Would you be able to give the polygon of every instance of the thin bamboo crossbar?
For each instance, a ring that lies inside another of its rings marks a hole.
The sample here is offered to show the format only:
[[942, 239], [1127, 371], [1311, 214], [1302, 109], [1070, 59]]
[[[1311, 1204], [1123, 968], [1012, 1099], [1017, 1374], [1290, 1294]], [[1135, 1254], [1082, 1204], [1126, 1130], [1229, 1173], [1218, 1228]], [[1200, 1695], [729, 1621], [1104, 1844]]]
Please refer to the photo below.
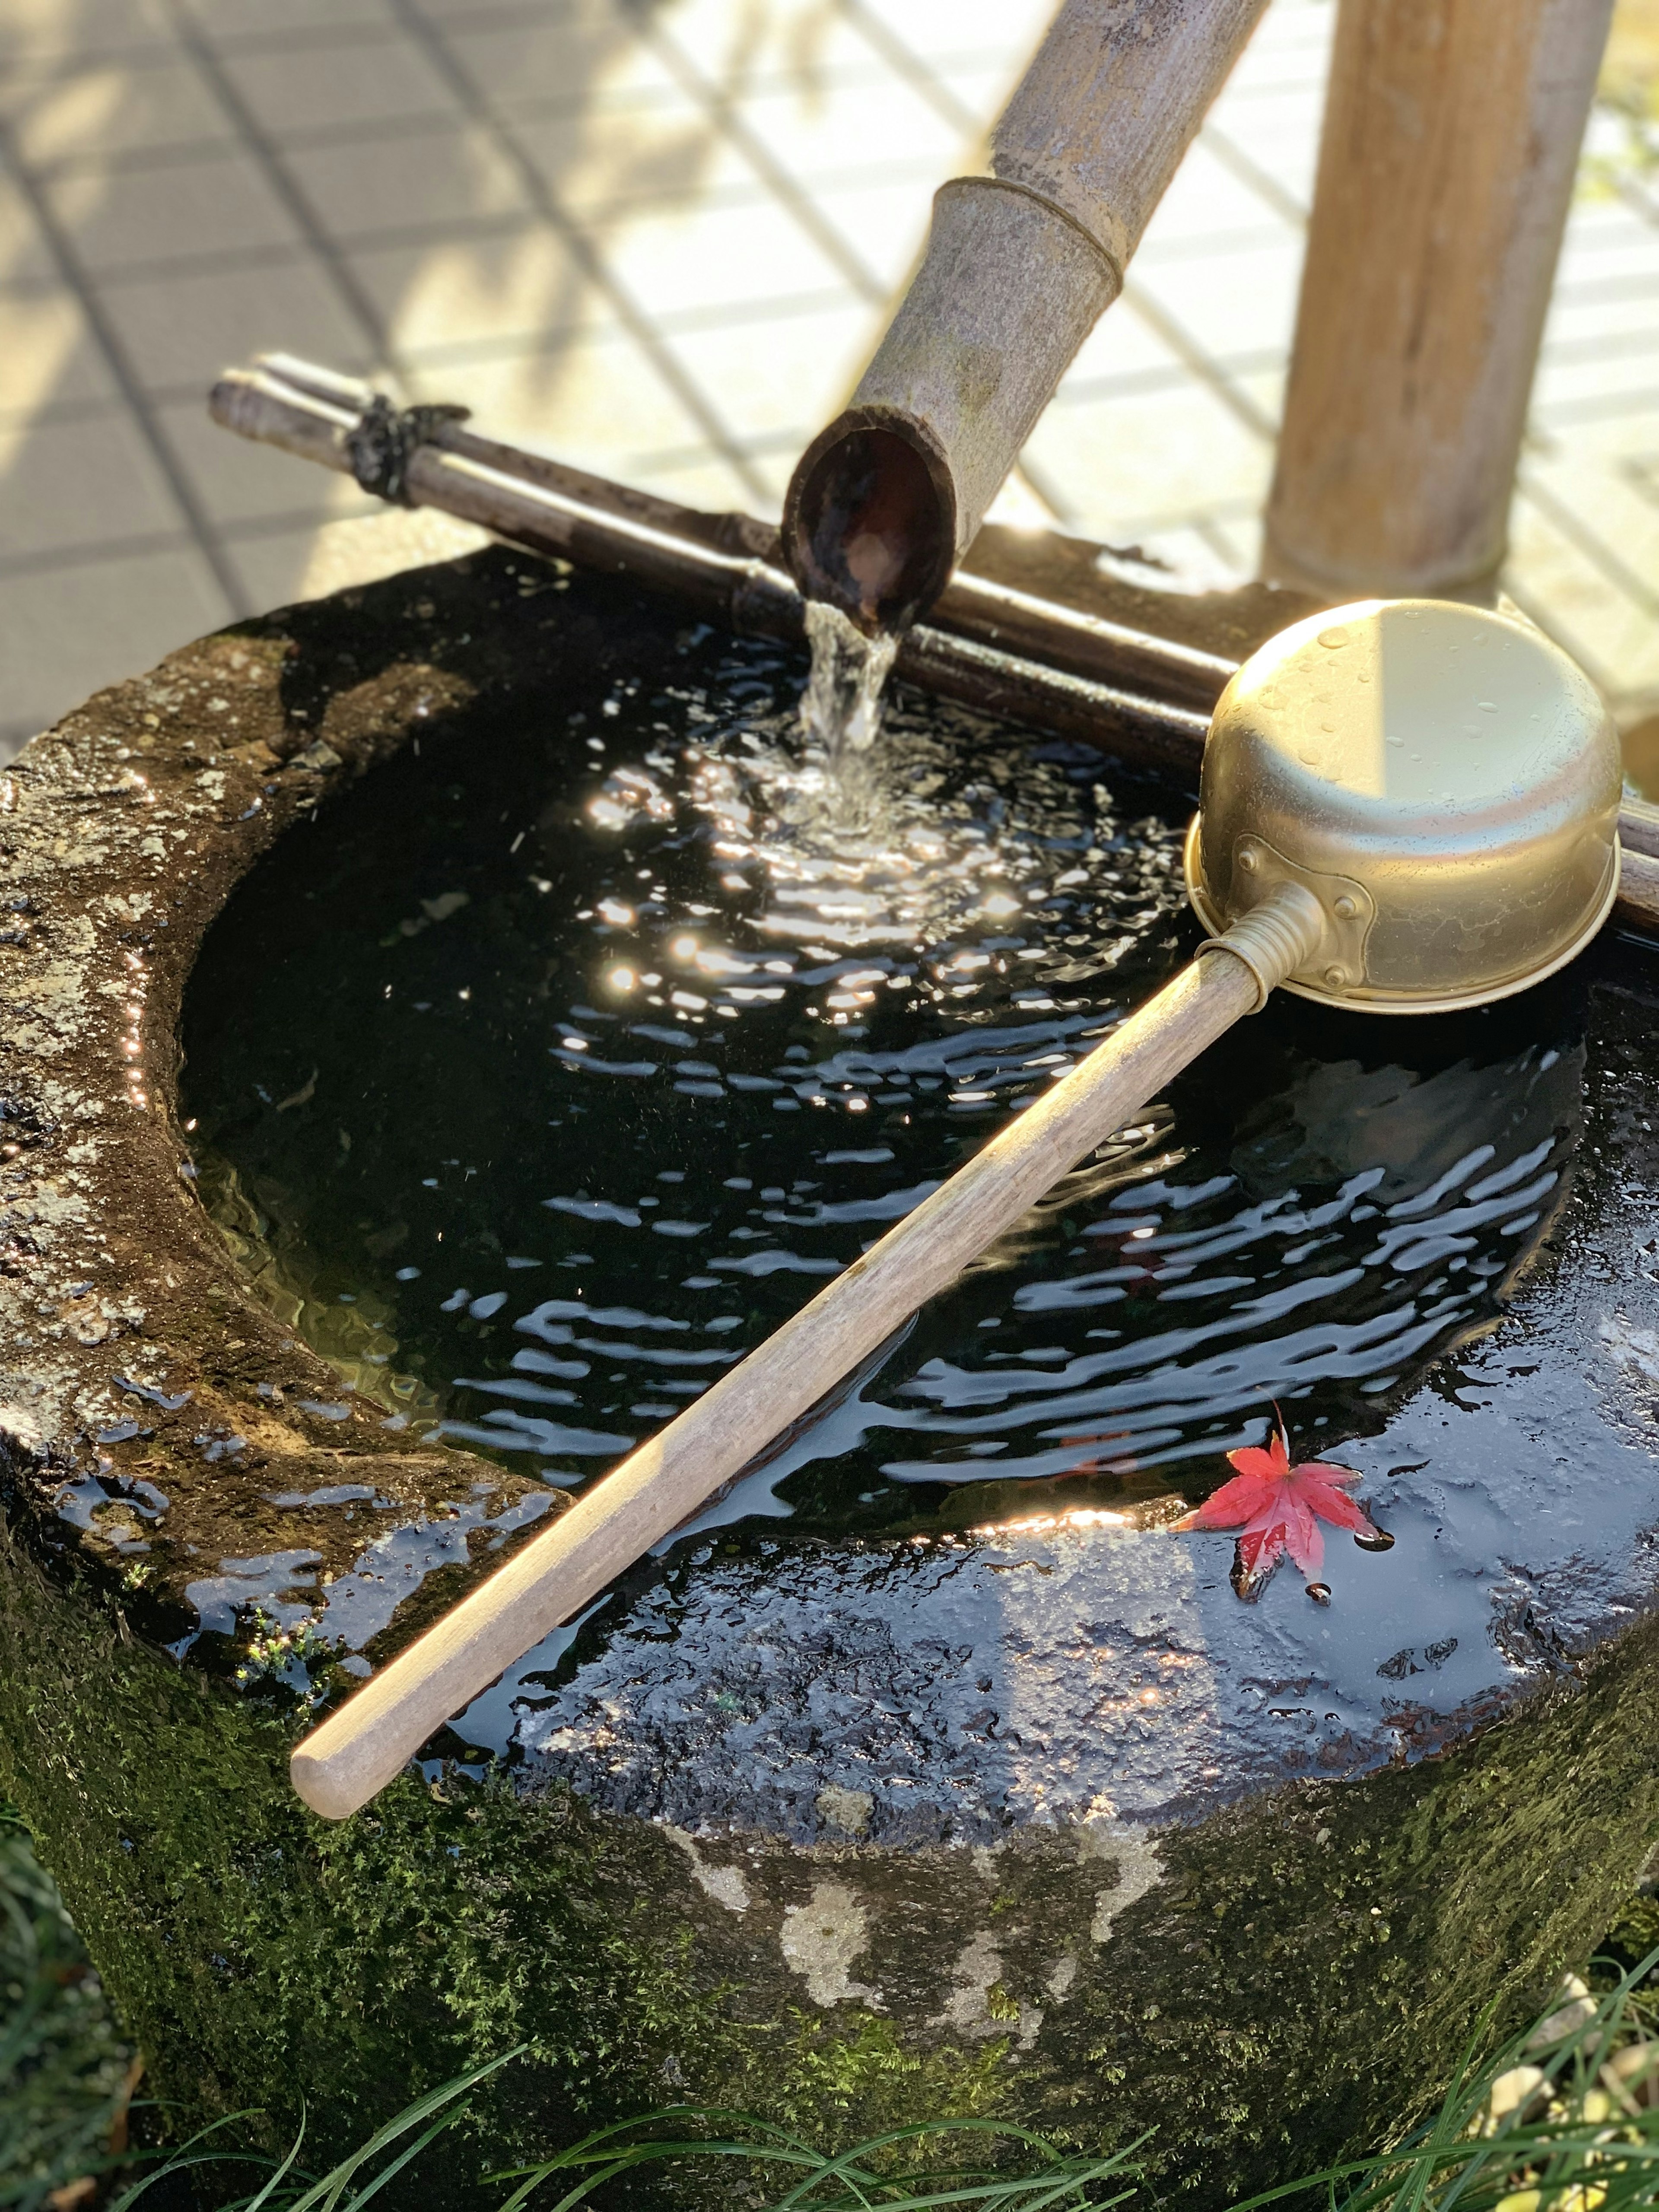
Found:
[[[1211, 708], [1239, 665], [1236, 659], [960, 569], [924, 624], [916, 624], [902, 640], [896, 665], [900, 678], [936, 695], [1083, 739], [1195, 788]], [[783, 567], [776, 532], [750, 517], [694, 510], [495, 440], [452, 419], [437, 421], [410, 458], [405, 498], [465, 519], [514, 543], [671, 592], [736, 631], [798, 641], [804, 635], [804, 602]], [[355, 473], [348, 441], [376, 395], [369, 385], [282, 354], [222, 376], [210, 398], [210, 412], [222, 426], [343, 473]], [[1659, 933], [1659, 807], [1627, 798], [1619, 822], [1625, 860], [1616, 917], [1628, 927]]]

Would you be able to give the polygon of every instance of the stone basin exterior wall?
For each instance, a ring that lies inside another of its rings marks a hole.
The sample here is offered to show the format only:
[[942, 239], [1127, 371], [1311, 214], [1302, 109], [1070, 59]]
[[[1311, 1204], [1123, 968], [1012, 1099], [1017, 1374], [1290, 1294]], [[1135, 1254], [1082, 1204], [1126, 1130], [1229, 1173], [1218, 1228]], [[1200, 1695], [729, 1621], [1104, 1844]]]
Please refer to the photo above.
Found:
[[[526, 2045], [480, 2100], [478, 2133], [501, 2165], [623, 2114], [690, 2097], [854, 2136], [942, 2113], [1002, 2112], [1092, 2147], [1140, 2137], [1161, 2179], [1209, 2205], [1358, 2147], [1438, 2091], [1487, 2001], [1516, 2017], [1613, 1920], [1659, 1831], [1659, 1627], [1655, 1616], [1654, 1322], [1627, 1256], [1655, 1227], [1650, 1015], [1638, 956], [1612, 951], [1590, 1048], [1604, 1152], [1583, 1173], [1516, 1310], [1474, 1362], [1445, 1363], [1368, 1449], [1376, 1462], [1483, 1380], [1498, 1394], [1491, 1453], [1530, 1449], [1609, 1501], [1604, 1537], [1516, 1576], [1504, 1683], [1449, 1717], [1402, 1708], [1373, 1741], [1329, 1740], [1312, 1762], [1242, 1754], [1144, 1816], [1010, 1820], [991, 1843], [870, 1842], [858, 1793], [826, 1785], [810, 1834], [717, 1814], [690, 1827], [663, 1811], [648, 1778], [616, 1803], [575, 1759], [472, 1778], [452, 1766], [410, 1771], [363, 1814], [336, 1827], [313, 1819], [288, 1790], [285, 1758], [305, 1716], [257, 1679], [243, 1682], [247, 1598], [272, 1560], [362, 1585], [364, 1664], [382, 1660], [562, 1500], [458, 1451], [397, 1449], [383, 1407], [351, 1392], [252, 1294], [193, 1193], [176, 1114], [177, 1013], [201, 934], [261, 852], [404, 743], [594, 660], [623, 664], [672, 617], [599, 580], [521, 602], [519, 556], [492, 553], [239, 627], [92, 701], [0, 775], [6, 909], [0, 934], [0, 1766], [165, 2097], [191, 2119], [252, 2105], [282, 2138], [305, 2105], [316, 2157], [468, 2063]], [[669, 2203], [738, 2203], [729, 2172], [664, 2184]], [[377, 1537], [399, 1535], [395, 1575], [365, 1566], [367, 1500]], [[1595, 1369], [1589, 1345], [1616, 1305], [1618, 1357]]]

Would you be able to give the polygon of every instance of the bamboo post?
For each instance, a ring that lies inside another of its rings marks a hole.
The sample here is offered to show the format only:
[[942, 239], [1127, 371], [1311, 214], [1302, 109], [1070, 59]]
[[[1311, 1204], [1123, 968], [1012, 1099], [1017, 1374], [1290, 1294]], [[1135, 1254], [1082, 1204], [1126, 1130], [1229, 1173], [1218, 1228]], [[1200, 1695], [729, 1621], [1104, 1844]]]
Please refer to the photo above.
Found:
[[1291, 374], [1267, 521], [1262, 574], [1337, 602], [1364, 595], [1488, 597], [1505, 553], [1509, 505], [1537, 351], [1613, 0], [1341, 0]]

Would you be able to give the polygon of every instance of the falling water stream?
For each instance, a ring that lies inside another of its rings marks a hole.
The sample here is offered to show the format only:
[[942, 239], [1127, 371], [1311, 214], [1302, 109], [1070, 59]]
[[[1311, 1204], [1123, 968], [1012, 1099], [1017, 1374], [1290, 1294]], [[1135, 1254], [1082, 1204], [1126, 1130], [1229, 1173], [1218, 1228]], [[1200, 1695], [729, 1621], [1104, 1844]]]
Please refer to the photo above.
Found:
[[[879, 670], [821, 652], [804, 748], [793, 657], [698, 632], [621, 682], [574, 681], [556, 701], [434, 730], [281, 847], [241, 889], [205, 947], [185, 1008], [185, 1112], [197, 1118], [200, 1188], [265, 1296], [406, 1432], [446, 1436], [558, 1486], [583, 1486], [693, 1399], [1113, 1028], [1191, 949], [1177, 865], [1184, 802], [1108, 767], [1098, 755], [897, 693], [876, 732]], [[1284, 1000], [1233, 1033], [1067, 1178], [727, 1500], [723, 1513], [787, 1516], [819, 1534], [964, 1522], [1047, 1499], [1078, 1505], [1208, 1491], [1281, 1402], [1298, 1453], [1375, 1428], [1437, 1351], [1488, 1321], [1564, 1195], [1578, 1113], [1577, 999], [1570, 976], [1482, 1015], [1370, 1024]], [[832, 763], [821, 736], [848, 700], [847, 752]]]
[[883, 630], [868, 635], [829, 602], [805, 602], [805, 631], [811, 652], [810, 672], [801, 702], [801, 725], [808, 744], [820, 746], [834, 770], [851, 754], [868, 750], [878, 737], [884, 709], [885, 688], [898, 651], [898, 635]]

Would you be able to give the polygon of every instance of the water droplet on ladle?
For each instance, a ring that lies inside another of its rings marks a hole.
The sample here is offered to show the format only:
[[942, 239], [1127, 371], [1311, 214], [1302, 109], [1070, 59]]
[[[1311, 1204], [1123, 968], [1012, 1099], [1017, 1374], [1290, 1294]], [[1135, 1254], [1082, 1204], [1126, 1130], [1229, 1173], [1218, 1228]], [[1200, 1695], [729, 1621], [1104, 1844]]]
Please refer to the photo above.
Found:
[[1382, 1553], [1392, 1548], [1396, 1540], [1393, 1534], [1386, 1530], [1379, 1528], [1369, 1532], [1355, 1532], [1354, 1541], [1358, 1547], [1370, 1552]]
[[1322, 1582], [1311, 1582], [1306, 1585], [1306, 1595], [1316, 1603], [1322, 1607], [1328, 1607], [1331, 1602], [1332, 1593], [1328, 1585]]

